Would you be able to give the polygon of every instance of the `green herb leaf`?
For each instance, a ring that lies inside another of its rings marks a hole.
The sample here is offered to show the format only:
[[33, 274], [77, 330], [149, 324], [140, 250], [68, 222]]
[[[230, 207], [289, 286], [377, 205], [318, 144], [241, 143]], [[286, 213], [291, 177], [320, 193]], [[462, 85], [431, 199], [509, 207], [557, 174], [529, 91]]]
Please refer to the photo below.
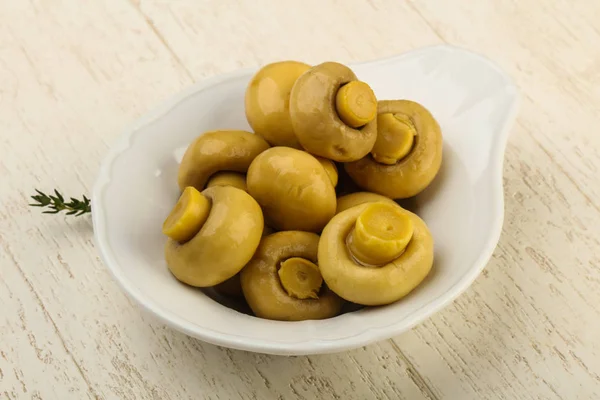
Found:
[[62, 211], [66, 211], [66, 215], [72, 215], [79, 216], [91, 212], [91, 201], [83, 194], [83, 201], [72, 197], [70, 197], [68, 202], [65, 202], [65, 198], [59, 191], [55, 189], [53, 195], [48, 195], [37, 189], [35, 189], [37, 195], [29, 196], [36, 202], [32, 203], [29, 203], [29, 206], [36, 207], [46, 207], [50, 210], [43, 211], [44, 214], [56, 214]]

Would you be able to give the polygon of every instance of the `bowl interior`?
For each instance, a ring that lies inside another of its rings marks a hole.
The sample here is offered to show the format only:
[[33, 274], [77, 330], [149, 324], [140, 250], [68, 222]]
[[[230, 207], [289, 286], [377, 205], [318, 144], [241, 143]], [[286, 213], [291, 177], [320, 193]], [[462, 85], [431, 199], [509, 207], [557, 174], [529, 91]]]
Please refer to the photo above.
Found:
[[201, 83], [146, 116], [116, 144], [103, 166], [94, 193], [94, 223], [99, 249], [105, 262], [123, 288], [141, 304], [164, 321], [178, 329], [209, 342], [235, 348], [272, 353], [296, 354], [339, 350], [358, 346], [399, 333], [436, 311], [466, 288], [482, 269], [493, 251], [499, 235], [503, 216], [501, 171], [507, 129], [514, 115], [516, 104], [516, 90], [508, 78], [488, 61], [469, 52], [445, 46], [422, 49], [390, 59], [351, 66], [360, 79], [370, 84], [380, 99], [409, 99], [420, 102], [431, 111], [441, 125], [445, 142], [442, 169], [430, 187], [406, 204], [423, 218], [431, 229], [435, 243], [435, 261], [431, 274], [418, 288], [401, 301], [387, 306], [365, 308], [324, 321], [284, 322], [259, 319], [220, 304], [202, 291], [179, 283], [168, 271], [163, 256], [164, 237], [161, 232], [161, 224], [175, 202], [179, 193], [176, 181], [178, 163], [187, 145], [202, 132], [215, 129], [250, 129], [244, 114], [244, 91], [254, 70], [247, 70]]

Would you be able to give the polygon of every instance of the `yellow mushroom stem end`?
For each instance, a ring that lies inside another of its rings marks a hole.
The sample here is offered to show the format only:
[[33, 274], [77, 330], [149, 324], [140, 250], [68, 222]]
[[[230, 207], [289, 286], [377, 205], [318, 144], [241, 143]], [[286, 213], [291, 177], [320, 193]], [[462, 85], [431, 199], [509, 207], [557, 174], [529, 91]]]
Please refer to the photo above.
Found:
[[162, 229], [163, 234], [176, 241], [181, 242], [186, 242], [195, 236], [200, 230], [208, 217], [211, 207], [211, 203], [209, 199], [192, 186], [187, 186], [184, 190], [177, 202], [165, 220]]
[[336, 187], [338, 182], [338, 172], [337, 168], [335, 164], [332, 160], [322, 157], [321, 157], [316, 156], [317, 159], [321, 164], [324, 168], [333, 186]]
[[371, 152], [372, 156], [377, 162], [388, 165], [394, 165], [408, 155], [413, 146], [417, 132], [415, 127], [410, 118], [403, 114], [384, 113], [378, 115], [377, 124], [378, 134], [376, 142]]
[[244, 174], [233, 172], [224, 171], [222, 172], [218, 172], [211, 176], [211, 177], [207, 183], [206, 187], [219, 186], [230, 186], [235, 187], [242, 190], [247, 191], [246, 178]]
[[358, 128], [372, 121], [377, 116], [377, 100], [375, 94], [368, 84], [360, 81], [351, 81], [340, 88], [336, 95], [336, 110], [341, 120], [347, 125], [353, 128]]
[[323, 283], [323, 279], [317, 265], [303, 258], [297, 257], [293, 257], [281, 262], [278, 273], [282, 286], [289, 296], [299, 299], [318, 299], [318, 294]]
[[358, 217], [353, 230], [348, 237], [347, 246], [354, 259], [364, 266], [382, 266], [398, 258], [404, 251], [412, 237], [414, 228], [412, 220], [398, 206], [377, 202], [369, 205]]

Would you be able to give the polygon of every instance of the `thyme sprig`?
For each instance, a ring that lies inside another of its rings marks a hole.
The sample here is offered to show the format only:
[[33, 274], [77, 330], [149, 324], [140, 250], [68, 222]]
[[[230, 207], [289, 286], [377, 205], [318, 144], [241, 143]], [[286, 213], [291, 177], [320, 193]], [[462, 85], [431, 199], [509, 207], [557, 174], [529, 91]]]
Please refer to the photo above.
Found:
[[48, 209], [42, 213], [47, 214], [56, 214], [60, 212], [65, 211], [67, 215], [72, 215], [79, 216], [91, 212], [91, 201], [84, 194], [82, 200], [71, 197], [66, 202], [63, 195], [59, 191], [55, 189], [53, 194], [49, 195], [35, 188], [37, 195], [32, 195], [31, 197], [35, 202], [28, 205], [35, 207], [44, 207]]

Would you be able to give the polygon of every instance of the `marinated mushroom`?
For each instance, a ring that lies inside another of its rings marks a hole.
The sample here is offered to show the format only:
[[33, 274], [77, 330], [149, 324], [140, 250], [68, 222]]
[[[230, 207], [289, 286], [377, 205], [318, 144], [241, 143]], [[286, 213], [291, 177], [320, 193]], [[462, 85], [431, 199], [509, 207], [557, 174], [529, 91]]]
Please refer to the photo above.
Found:
[[378, 132], [377, 141], [370, 154], [359, 160], [345, 164], [345, 169], [358, 186], [365, 190], [381, 194], [394, 199], [408, 198], [416, 195], [426, 188], [433, 180], [439, 171], [442, 160], [442, 149], [443, 141], [441, 131], [438, 123], [428, 110], [420, 104], [409, 100], [398, 100], [390, 101], [386, 100], [378, 102]]
[[292, 88], [298, 77], [309, 69], [310, 65], [295, 61], [282, 61], [269, 64], [261, 68], [252, 78], [246, 90], [245, 97], [245, 111], [248, 122], [256, 134], [260, 135], [272, 146], [286, 146], [301, 149], [300, 145], [294, 133], [289, 112], [290, 95]]
[[181, 190], [188, 186], [194, 186], [197, 190], [202, 191], [213, 174], [222, 171], [245, 173], [254, 158], [269, 147], [268, 143], [261, 137], [246, 131], [238, 130], [218, 130], [204, 133], [194, 140], [187, 148], [180, 165], [178, 173], [178, 183]]
[[260, 206], [248, 193], [230, 186], [215, 186], [200, 192], [190, 186], [185, 188], [183, 194], [163, 224], [163, 232], [168, 238], [165, 248], [165, 258], [169, 269], [177, 279], [191, 286], [202, 287], [214, 286], [234, 276], [248, 263], [259, 244], [264, 226], [263, 216]]
[[394, 205], [398, 205], [395, 201], [389, 198], [375, 193], [369, 192], [356, 192], [344, 196], [338, 197], [337, 202], [336, 214], [340, 214], [339, 213], [354, 206], [370, 202], [382, 202]]
[[240, 273], [242, 287], [244, 296], [248, 304], [256, 316], [274, 320], [297, 321], [313, 319], [323, 319], [332, 317], [339, 314], [344, 301], [324, 284], [317, 261], [317, 251], [319, 243], [319, 236], [313, 233], [297, 231], [286, 231], [272, 234], [263, 238], [253, 258]]
[[377, 136], [377, 100], [373, 91], [366, 83], [359, 81], [353, 71], [345, 65], [334, 62], [326, 62], [311, 68], [299, 77], [292, 89], [290, 99], [290, 116], [294, 131], [299, 142], [307, 152], [339, 162], [348, 162], [360, 159], [369, 153], [374, 146]]
[[314, 157], [306, 152], [288, 147], [273, 147], [259, 154], [251, 164], [247, 173], [247, 182], [248, 192], [262, 207], [266, 222], [270, 226], [277, 230], [299, 230], [313, 232], [319, 232], [335, 213], [336, 203], [335, 191], [329, 176], [319, 161]]
[[324, 229], [319, 242], [318, 256], [319, 266], [324, 280], [333, 291], [346, 300], [363, 305], [372, 306], [389, 304], [400, 299], [409, 293], [422, 282], [432, 268], [434, 255], [432, 236], [423, 220], [415, 214], [400, 207], [384, 202], [369, 202], [352, 207], [334, 216]]

